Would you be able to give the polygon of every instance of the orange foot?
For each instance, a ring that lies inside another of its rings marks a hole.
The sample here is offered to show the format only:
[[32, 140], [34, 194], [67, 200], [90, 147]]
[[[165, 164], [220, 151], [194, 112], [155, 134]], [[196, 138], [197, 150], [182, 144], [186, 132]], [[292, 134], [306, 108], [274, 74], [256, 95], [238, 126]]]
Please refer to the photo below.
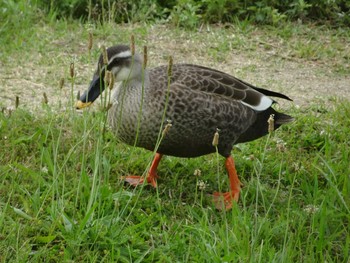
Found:
[[218, 210], [223, 210], [224, 208], [227, 210], [231, 209], [233, 205], [233, 201], [238, 202], [240, 190], [240, 186], [241, 184], [238, 178], [234, 162], [232, 156], [228, 156], [226, 159], [225, 163], [226, 169], [227, 170], [230, 183], [230, 192], [223, 193], [217, 192], [213, 193], [213, 200], [215, 205]]
[[230, 210], [232, 208], [233, 204], [232, 200], [233, 201], [238, 202], [239, 196], [239, 191], [235, 191], [237, 192], [224, 192], [226, 193], [214, 192], [213, 195], [213, 199], [215, 206], [218, 210], [222, 210], [225, 208], [226, 210]]
[[[145, 178], [141, 176], [135, 176], [131, 175], [129, 176], [122, 176], [121, 178], [131, 185], [136, 187], [136, 186], [144, 184], [144, 182]], [[157, 175], [149, 176], [149, 174], [146, 178], [148, 185], [149, 183], [152, 187], [156, 188], [157, 186], [156, 178], [158, 178], [158, 176]]]
[[[160, 161], [162, 157], [162, 154], [156, 153], [152, 163], [150, 169], [146, 178], [148, 184], [149, 184], [155, 188], [157, 187], [157, 184], [156, 179], [158, 178], [157, 173], [157, 168]], [[123, 176], [122, 179], [123, 179], [128, 183], [133, 186], [142, 185], [144, 182], [145, 178], [140, 176], [135, 176], [129, 175], [131, 176]]]

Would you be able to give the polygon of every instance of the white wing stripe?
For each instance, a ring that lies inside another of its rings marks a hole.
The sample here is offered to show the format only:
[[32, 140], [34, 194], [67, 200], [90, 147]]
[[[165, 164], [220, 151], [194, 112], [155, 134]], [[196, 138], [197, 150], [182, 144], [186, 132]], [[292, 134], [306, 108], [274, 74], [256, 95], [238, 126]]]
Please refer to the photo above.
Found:
[[262, 96], [260, 101], [257, 105], [253, 105], [246, 103], [244, 101], [240, 101], [243, 102], [241, 103], [257, 111], [263, 111], [267, 109], [272, 105], [273, 101], [272, 99], [266, 96]]

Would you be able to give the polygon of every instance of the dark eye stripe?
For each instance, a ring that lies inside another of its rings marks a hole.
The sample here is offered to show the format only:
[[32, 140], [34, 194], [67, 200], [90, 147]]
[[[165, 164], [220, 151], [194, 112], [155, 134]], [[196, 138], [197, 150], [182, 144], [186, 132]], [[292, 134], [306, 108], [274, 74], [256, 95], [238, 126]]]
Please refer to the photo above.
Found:
[[132, 57], [124, 57], [120, 58], [114, 58], [107, 66], [107, 70], [110, 70], [115, 67], [129, 67], [131, 62], [130, 59]]
[[111, 70], [113, 67], [118, 66], [122, 63], [121, 62], [119, 59], [116, 58], [110, 62], [107, 66], [107, 70]]

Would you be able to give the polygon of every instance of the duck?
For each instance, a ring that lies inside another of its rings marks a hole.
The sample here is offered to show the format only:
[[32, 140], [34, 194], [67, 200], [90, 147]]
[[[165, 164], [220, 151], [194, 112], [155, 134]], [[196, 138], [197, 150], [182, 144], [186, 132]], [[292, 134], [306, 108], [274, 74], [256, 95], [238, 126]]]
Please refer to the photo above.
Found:
[[111, 129], [117, 138], [126, 144], [147, 149], [155, 152], [154, 158], [148, 172], [144, 177], [135, 175], [123, 176], [124, 181], [134, 186], [147, 184], [157, 188], [157, 168], [164, 155], [186, 158], [197, 157], [217, 152], [225, 158], [225, 166], [229, 181], [229, 192], [216, 192], [212, 194], [215, 205], [218, 209], [231, 209], [234, 203], [238, 203], [241, 185], [235, 166], [234, 158], [231, 154], [234, 144], [249, 142], [268, 134], [270, 129], [268, 122], [272, 120], [274, 130], [294, 120], [290, 115], [276, 111], [273, 106], [276, 102], [272, 97], [292, 101], [289, 97], [281, 93], [257, 87], [221, 71], [203, 66], [191, 64], [177, 64], [171, 63], [152, 68], [146, 67], [144, 62], [145, 58], [128, 45], [116, 45], [105, 49], [100, 56], [89, 87], [80, 97], [76, 104], [76, 109], [82, 109], [92, 104], [107, 87], [104, 77], [109, 71], [114, 81], [115, 85], [108, 113], [108, 122]]

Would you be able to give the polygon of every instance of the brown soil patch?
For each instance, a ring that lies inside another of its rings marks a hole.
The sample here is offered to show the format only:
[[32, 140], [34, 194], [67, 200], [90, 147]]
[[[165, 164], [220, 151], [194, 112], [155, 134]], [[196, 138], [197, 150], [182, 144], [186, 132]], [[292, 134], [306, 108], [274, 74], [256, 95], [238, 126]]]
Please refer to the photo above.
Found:
[[[295, 105], [303, 106], [320, 99], [326, 99], [330, 97], [337, 97], [350, 99], [350, 75], [334, 73], [333, 64], [328, 64], [324, 61], [298, 59], [280, 54], [280, 47], [276, 48], [272, 46], [269, 51], [257, 45], [253, 50], [243, 50], [234, 48], [221, 53], [225, 56], [213, 58], [209, 51], [215, 49], [220, 56], [220, 48], [217, 43], [230, 40], [217, 38], [217, 42], [212, 42], [216, 37], [213, 32], [203, 32], [196, 35], [184, 32], [173, 32], [166, 27], [159, 26], [149, 28], [145, 37], [141, 38], [140, 42], [147, 44], [149, 51], [149, 63], [151, 67], [167, 63], [167, 56], [172, 55], [176, 63], [193, 63], [215, 68], [228, 73], [260, 87], [284, 93], [293, 99]], [[76, 78], [74, 88], [74, 94], [85, 89], [89, 83], [95, 66], [96, 54], [89, 64], [87, 60], [87, 54], [84, 42], [80, 40], [73, 43], [77, 47], [70, 51], [64, 50], [68, 43], [58, 41], [53, 43], [53, 50], [46, 54], [35, 53], [23, 59], [19, 53], [14, 57], [12, 62], [5, 64], [0, 61], [0, 107], [14, 107], [16, 95], [20, 98], [20, 106], [34, 111], [41, 105], [44, 92], [48, 95], [50, 105], [56, 106], [63, 105], [70, 99], [70, 83], [68, 79], [70, 62], [76, 59]], [[112, 38], [104, 41], [95, 41], [95, 47], [103, 43], [107, 46], [112, 43], [117, 44]], [[66, 76], [65, 85], [62, 91], [58, 87], [60, 78]], [[78, 32], [76, 37], [81, 39], [83, 32]], [[132, 27], [128, 27], [124, 30], [133, 31]], [[86, 59], [79, 59], [83, 55]], [[208, 36], [209, 41], [204, 41]], [[345, 67], [350, 68], [349, 63]], [[142, 51], [141, 46], [138, 50]]]

